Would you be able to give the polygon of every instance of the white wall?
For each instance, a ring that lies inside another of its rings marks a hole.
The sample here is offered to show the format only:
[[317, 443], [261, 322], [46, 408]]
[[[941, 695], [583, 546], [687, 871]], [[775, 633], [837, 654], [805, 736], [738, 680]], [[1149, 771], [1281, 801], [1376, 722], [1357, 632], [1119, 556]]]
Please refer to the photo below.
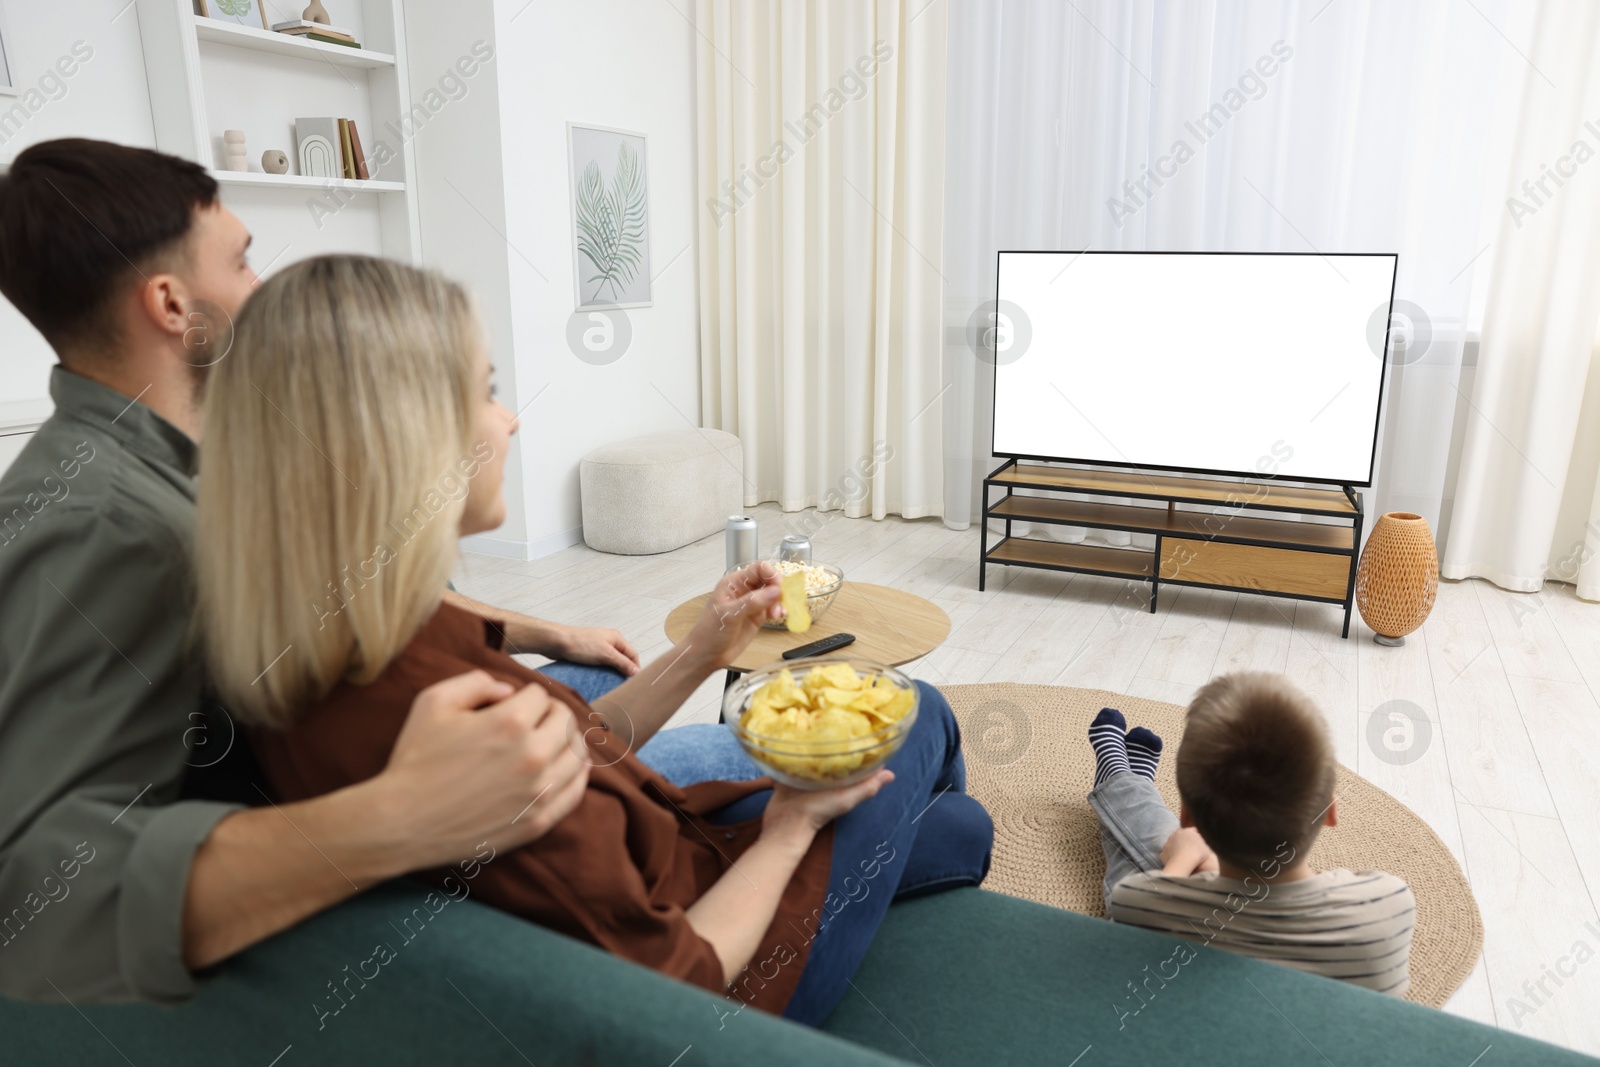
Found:
[[[8, 163], [29, 144], [60, 137], [88, 137], [153, 148], [157, 143], [137, 10], [125, 0], [99, 0], [70, 4], [0, 0], [0, 12], [18, 89], [39, 88], [33, 96], [0, 96], [0, 161]], [[293, 78], [282, 77], [284, 59], [207, 43], [200, 50], [208, 88], [207, 121], [219, 156], [222, 129], [236, 127], [246, 130], [251, 171], [260, 171], [260, 154], [267, 148], [292, 149], [292, 116], [336, 107], [374, 129], [366, 104], [365, 75], [310, 61], [300, 62]], [[220, 197], [254, 233], [251, 261], [268, 275], [296, 260], [334, 248], [378, 254], [383, 250], [375, 195], [362, 194], [334, 216], [318, 220], [306, 206], [313, 194], [225, 186]], [[48, 374], [56, 359], [48, 344], [7, 301], [0, 299], [0, 418], [48, 415]], [[80, 41], [89, 54], [67, 78], [55, 64]], [[359, 33], [362, 26], [358, 5], [345, 3], [345, 22]]]
[[[699, 426], [695, 170], [695, 33], [689, 0], [586, 0], [582, 3], [531, 3], [526, 0], [495, 0], [507, 240], [501, 247], [509, 270], [518, 407], [533, 401], [521, 417], [528, 555], [540, 556], [581, 539], [577, 468], [583, 455], [598, 445], [639, 434]], [[566, 129], [568, 120], [646, 133], [653, 305], [625, 311], [632, 326], [632, 343], [622, 358], [604, 367], [585, 363], [567, 347], [567, 325], [575, 306]]]
[[[153, 147], [155, 138], [136, 13], [130, 8], [119, 15], [126, 0], [96, 0], [87, 4], [41, 3], [34, 0], [0, 0], [0, 18], [19, 96], [0, 95], [0, 162], [8, 163], [29, 144], [65, 136], [83, 136]], [[41, 416], [48, 414], [48, 373], [56, 358], [47, 343], [8, 302], [0, 298], [0, 410], [39, 410]], [[54, 64], [71, 54], [77, 41], [88, 50], [88, 59], [63, 67], [74, 72], [64, 77]]]
[[[473, 548], [520, 558], [536, 558], [581, 539], [577, 468], [583, 455], [598, 445], [634, 435], [699, 425], [694, 122], [695, 30], [677, 8], [693, 11], [687, 0], [643, 4], [630, 0], [530, 4], [527, 0], [458, 0], [445, 12], [435, 0], [406, 0], [412, 98], [420, 101], [478, 40], [488, 38], [495, 59], [453, 92], [415, 137], [424, 262], [466, 283], [478, 300], [494, 351], [500, 397], [523, 418], [507, 478], [508, 521], [493, 534], [472, 539]], [[627, 352], [613, 364], [597, 366], [579, 359], [567, 346], [567, 327], [575, 308], [566, 127], [568, 120], [646, 133], [653, 306], [626, 310], [633, 336]]]
[[[498, 97], [495, 19], [492, 0], [459, 0], [447, 8], [436, 0], [406, 0], [404, 9], [409, 49], [412, 100], [421, 102], [431, 90], [448, 102], [414, 132], [423, 264], [459, 281], [472, 292], [486, 331], [500, 399], [514, 410], [523, 404], [512, 332], [512, 305], [505, 240], [505, 192], [500, 139], [501, 103]], [[527, 537], [523, 484], [524, 442], [515, 440], [505, 470], [506, 523], [477, 546], [521, 557]], [[480, 59], [487, 48], [493, 58]]]
[[[690, 0], [643, 4], [622, 0], [554, 4], [512, 0], [407, 0], [405, 7], [412, 100], [419, 103], [482, 40], [494, 49], [494, 59], [443, 87], [447, 104], [416, 131], [423, 262], [464, 281], [480, 303], [506, 404], [522, 412], [522, 429], [508, 467], [508, 522], [479, 547], [530, 558], [579, 541], [578, 464], [586, 451], [626, 436], [699, 425], [695, 193], [694, 27]], [[565, 338], [574, 303], [565, 123], [570, 120], [646, 133], [654, 306], [628, 310], [633, 340], [624, 357], [605, 367], [582, 362], [569, 349]], [[80, 38], [95, 50], [54, 100], [48, 100], [0, 144], [0, 161], [38, 141], [72, 134], [154, 147], [155, 136], [136, 11], [110, 21], [126, 0], [66, 5], [0, 0], [19, 84], [31, 85]], [[254, 263], [270, 272], [332, 243], [351, 250], [379, 252], [379, 234], [369, 195], [317, 230], [300, 197], [233, 187], [223, 199], [255, 232]], [[201, 53], [212, 83], [206, 115], [213, 134], [236, 124], [246, 129], [253, 171], [262, 150], [288, 138], [281, 116], [294, 108], [254, 99], [242, 75], [258, 58], [211, 46]], [[41, 402], [54, 358], [47, 345], [9, 305], [0, 300], [0, 402]]]

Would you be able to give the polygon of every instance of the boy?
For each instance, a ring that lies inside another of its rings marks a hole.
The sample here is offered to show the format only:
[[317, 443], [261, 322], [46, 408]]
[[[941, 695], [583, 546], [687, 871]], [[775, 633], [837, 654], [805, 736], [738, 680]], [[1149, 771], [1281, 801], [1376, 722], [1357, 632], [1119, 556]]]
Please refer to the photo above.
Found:
[[1109, 918], [1400, 996], [1409, 986], [1409, 951], [1416, 905], [1409, 887], [1395, 875], [1374, 871], [1312, 870], [1306, 858], [1322, 826], [1336, 826], [1335, 763], [1323, 718], [1311, 700], [1282, 675], [1248, 672], [1216, 678], [1199, 691], [1190, 706], [1176, 769], [1182, 805], [1174, 818], [1153, 782], [1163, 743], [1144, 727], [1128, 730], [1121, 712], [1103, 708], [1088, 730], [1098, 766], [1089, 801], [1100, 818], [1107, 868], [1104, 890]]

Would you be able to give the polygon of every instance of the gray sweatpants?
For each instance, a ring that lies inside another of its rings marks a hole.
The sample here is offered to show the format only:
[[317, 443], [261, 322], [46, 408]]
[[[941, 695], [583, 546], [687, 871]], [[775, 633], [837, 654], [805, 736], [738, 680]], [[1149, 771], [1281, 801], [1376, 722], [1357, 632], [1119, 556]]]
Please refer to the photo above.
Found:
[[1162, 868], [1159, 855], [1168, 838], [1179, 826], [1179, 820], [1166, 805], [1153, 782], [1134, 772], [1123, 772], [1114, 775], [1088, 794], [1088, 802], [1099, 818], [1107, 869], [1103, 889], [1108, 913], [1113, 887], [1130, 874]]

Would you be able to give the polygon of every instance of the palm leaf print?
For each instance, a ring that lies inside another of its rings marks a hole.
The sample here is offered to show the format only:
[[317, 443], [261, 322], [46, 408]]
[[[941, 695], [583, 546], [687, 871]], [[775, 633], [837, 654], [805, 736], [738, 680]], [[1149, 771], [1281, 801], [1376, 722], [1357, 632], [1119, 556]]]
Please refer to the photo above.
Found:
[[636, 153], [626, 143], [619, 145], [617, 163], [611, 187], [605, 189], [597, 162], [591, 161], [581, 175], [577, 197], [577, 241], [579, 252], [595, 271], [583, 279], [583, 284], [593, 284], [593, 290], [584, 303], [595, 303], [609, 286], [612, 300], [620, 298], [622, 287], [631, 282], [642, 263], [645, 233], [646, 201], [643, 172]]

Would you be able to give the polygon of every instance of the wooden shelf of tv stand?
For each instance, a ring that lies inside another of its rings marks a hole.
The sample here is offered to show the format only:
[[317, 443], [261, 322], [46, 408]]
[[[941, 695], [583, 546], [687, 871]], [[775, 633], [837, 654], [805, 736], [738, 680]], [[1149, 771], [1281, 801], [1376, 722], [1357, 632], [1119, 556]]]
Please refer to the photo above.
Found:
[[1297, 547], [1309, 551], [1350, 554], [1354, 528], [1346, 524], [1302, 522], [1209, 511], [1195, 511], [1040, 497], [1008, 496], [989, 510], [990, 517], [1079, 527], [1176, 536], [1231, 543]]
[[1066, 543], [1014, 537], [1007, 537], [987, 553], [987, 561], [992, 562], [1147, 580], [1154, 574], [1155, 557], [1150, 551]]
[[1156, 500], [1182, 503], [1350, 517], [1359, 512], [1345, 491], [1279, 485], [1268, 482], [1222, 481], [1202, 478], [1056, 467], [1016, 462], [987, 479], [995, 485]]
[[[985, 478], [980, 589], [985, 587], [988, 564], [1107, 575], [1151, 584], [1150, 610], [1154, 612], [1162, 585], [1195, 586], [1338, 604], [1345, 608], [1343, 635], [1348, 636], [1363, 515], [1361, 495], [1350, 488], [1334, 489], [1059, 467], [1012, 460]], [[1154, 550], [1071, 544], [1013, 536], [1012, 524], [1017, 521], [1154, 535]], [[1163, 501], [1165, 507], [1080, 499], [1095, 495]], [[1004, 538], [989, 548], [990, 522], [1004, 522]], [[991, 488], [1005, 491], [1002, 498], [991, 504]], [[1033, 490], [1033, 495], [1017, 496], [1017, 489]], [[1072, 499], [1042, 494], [1071, 493]]]

